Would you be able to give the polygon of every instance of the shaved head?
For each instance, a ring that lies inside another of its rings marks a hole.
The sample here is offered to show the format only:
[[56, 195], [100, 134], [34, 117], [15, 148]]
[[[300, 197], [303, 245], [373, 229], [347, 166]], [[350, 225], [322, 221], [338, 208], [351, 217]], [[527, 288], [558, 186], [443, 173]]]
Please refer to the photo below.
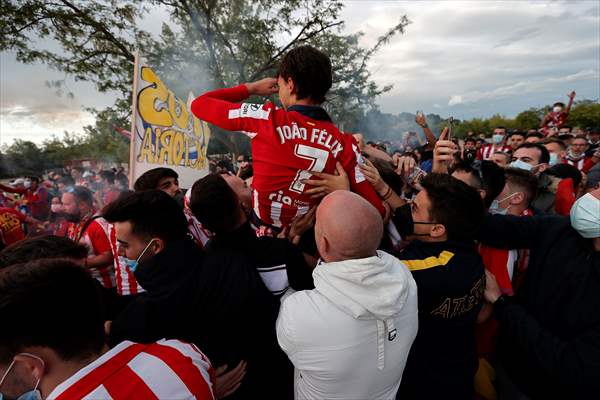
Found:
[[367, 201], [357, 194], [347, 191], [339, 190], [327, 195], [317, 208], [315, 231], [318, 250], [323, 260], [329, 262], [370, 257], [376, 255], [376, 250], [380, 243], [383, 233], [383, 223], [379, 212]]

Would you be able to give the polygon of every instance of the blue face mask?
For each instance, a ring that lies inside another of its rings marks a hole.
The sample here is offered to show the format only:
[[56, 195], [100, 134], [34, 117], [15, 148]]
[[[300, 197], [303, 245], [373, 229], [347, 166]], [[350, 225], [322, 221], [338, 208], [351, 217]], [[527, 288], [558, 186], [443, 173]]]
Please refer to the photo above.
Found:
[[[41, 378], [38, 378], [35, 387], [31, 390], [24, 393], [19, 396], [16, 400], [42, 400], [41, 394], [38, 388]], [[0, 388], [17, 360], [13, 360], [0, 380]], [[43, 366], [45, 365], [44, 361], [39, 357], [35, 355], [27, 353], [21, 353], [18, 355], [23, 355], [27, 356], [32, 357], [41, 361]], [[4, 398], [2, 393], [0, 393], [0, 400], [3, 400]]]
[[550, 166], [554, 166], [554, 165], [558, 164], [558, 155], [555, 153], [550, 153], [549, 156], [550, 156], [549, 160], [549, 164]]
[[514, 161], [509, 164], [510, 167], [528, 171], [531, 172], [533, 168], [537, 166], [533, 166], [519, 159]]
[[584, 238], [600, 238], [600, 201], [590, 193], [588, 193], [577, 200], [573, 205], [570, 212], [570, 219], [572, 227]]
[[492, 203], [489, 208], [489, 212], [492, 214], [502, 215], [506, 215], [507, 214], [510, 207], [510, 205], [506, 208], [500, 208], [499, 203], [503, 202], [515, 196], [515, 195], [520, 192], [515, 192], [499, 200], [493, 200]]
[[119, 257], [120, 259], [120, 263], [124, 264], [131, 272], [135, 272], [137, 268], [139, 265], [139, 261], [153, 242], [156, 239], [152, 239], [146, 246], [137, 259], [133, 260], [125, 257]]

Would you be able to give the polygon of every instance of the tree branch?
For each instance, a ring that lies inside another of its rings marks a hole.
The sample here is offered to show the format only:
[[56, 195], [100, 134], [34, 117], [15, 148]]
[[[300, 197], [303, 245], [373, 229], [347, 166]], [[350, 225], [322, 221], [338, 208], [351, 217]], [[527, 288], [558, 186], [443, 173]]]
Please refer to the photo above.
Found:
[[135, 59], [134, 55], [130, 52], [128, 48], [108, 30], [106, 29], [104, 25], [98, 22], [91, 18], [85, 13], [69, 1], [67, 0], [60, 0], [64, 5], [68, 7], [74, 11], [90, 25], [103, 33], [108, 41], [112, 43], [118, 47], [124, 57], [129, 61], [133, 63]]

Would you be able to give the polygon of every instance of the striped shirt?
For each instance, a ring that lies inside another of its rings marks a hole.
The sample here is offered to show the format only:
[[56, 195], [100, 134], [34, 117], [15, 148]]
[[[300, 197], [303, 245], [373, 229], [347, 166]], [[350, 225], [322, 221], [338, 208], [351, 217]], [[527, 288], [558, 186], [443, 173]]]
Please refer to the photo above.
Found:
[[162, 340], [147, 345], [124, 341], [76, 373], [56, 387], [47, 398], [52, 400], [91, 399], [97, 400], [106, 399], [205, 399], [214, 400], [213, 392], [214, 372], [208, 359], [194, 345], [175, 340]]
[[[88, 248], [88, 256], [97, 256], [112, 250], [110, 243], [108, 229], [109, 225], [107, 221], [100, 217], [91, 221], [81, 236], [80, 243], [84, 245]], [[115, 272], [113, 266], [110, 265], [102, 268], [89, 268], [91, 275], [101, 283], [106, 288], [111, 288], [115, 287]]]
[[114, 258], [114, 266], [116, 278], [117, 293], [122, 296], [129, 295], [135, 295], [145, 291], [141, 286], [140, 286], [131, 270], [127, 267], [123, 257], [118, 255], [118, 252], [116, 236], [116, 231], [113, 224], [108, 224], [108, 232], [112, 251]]

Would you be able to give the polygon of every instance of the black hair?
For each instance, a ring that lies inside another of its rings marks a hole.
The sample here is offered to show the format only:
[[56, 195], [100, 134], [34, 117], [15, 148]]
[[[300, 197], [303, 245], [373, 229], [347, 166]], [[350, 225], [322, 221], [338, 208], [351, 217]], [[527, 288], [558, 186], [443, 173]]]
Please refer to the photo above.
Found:
[[61, 183], [65, 186], [74, 186], [75, 184], [75, 182], [73, 178], [69, 175], [66, 175], [62, 177], [57, 181], [57, 184]]
[[101, 178], [105, 180], [111, 185], [113, 185], [115, 181], [115, 175], [113, 171], [104, 170], [99, 173], [99, 174]]
[[506, 181], [506, 183], [512, 186], [516, 186], [524, 192], [524, 196], [528, 207], [533, 200], [534, 200], [537, 194], [538, 180], [531, 172], [525, 170], [514, 168], [509, 167], [504, 170]]
[[509, 136], [509, 137], [516, 136], [514, 135], [520, 136], [524, 138], [526, 137], [526, 134], [524, 132], [520, 131], [513, 131]]
[[166, 178], [173, 178], [178, 179], [178, 174], [172, 169], [163, 167], [159, 167], [147, 171], [143, 174], [135, 181], [134, 186], [135, 191], [155, 190], [159, 188], [158, 187], [160, 180]]
[[534, 148], [539, 150], [540, 151], [540, 155], [538, 163], [549, 163], [550, 158], [548, 150], [541, 144], [539, 143], [530, 143], [526, 142], [522, 144], [515, 150], [515, 152], [522, 148]]
[[116, 200], [105, 207], [103, 211], [103, 217], [110, 223], [129, 221], [132, 225], [132, 233], [148, 239], [152, 237], [158, 237], [168, 243], [186, 237], [188, 233], [188, 226], [186, 217], [176, 200], [161, 190], [147, 190], [145, 191], [125, 193]]
[[565, 104], [561, 102], [557, 102], [553, 104], [553, 107], [558, 106], [562, 107], [563, 109], [565, 108]]
[[49, 235], [31, 238], [9, 245], [0, 252], [0, 269], [11, 265], [24, 263], [38, 259], [60, 258], [77, 259], [82, 259], [87, 257], [88, 251], [86, 247], [65, 237]]
[[404, 183], [400, 175], [395, 172], [393, 164], [390, 162], [377, 157], [370, 157], [369, 160], [378, 171], [383, 181], [397, 194], [401, 194], [404, 186]]
[[532, 137], [536, 137], [542, 139], [544, 138], [544, 135], [541, 133], [537, 131], [536, 132], [528, 133], [526, 137], [527, 138]]
[[555, 137], [549, 137], [551, 138], [547, 138], [541, 142], [541, 143], [545, 145], [546, 144], [554, 143], [560, 146], [562, 150], [566, 150], [567, 147], [565, 143], [561, 140]]
[[494, 199], [502, 192], [505, 184], [504, 169], [493, 162], [488, 160], [477, 161], [470, 163], [461, 159], [456, 165], [454, 171], [462, 171], [471, 174], [478, 184], [478, 189], [485, 190], [486, 194], [483, 200], [484, 205], [489, 208]]
[[449, 239], [454, 240], [470, 240], [474, 239], [483, 219], [485, 211], [483, 203], [477, 191], [465, 183], [446, 174], [432, 173], [422, 179], [420, 183], [423, 188], [426, 192], [431, 203], [431, 207], [429, 211], [433, 221], [444, 225]]
[[14, 265], [0, 271], [0, 317], [3, 327], [0, 331], [0, 363], [8, 364], [14, 356], [25, 348], [34, 346], [47, 347], [53, 350], [65, 361], [86, 359], [101, 352], [105, 342], [104, 323], [104, 310], [98, 286], [88, 271], [65, 259], [42, 259], [23, 264]]
[[468, 142], [470, 142], [474, 144], [476, 144], [476, 140], [472, 137], [469, 137], [465, 139], [465, 145]]
[[506, 133], [507, 128], [503, 126], [498, 126], [493, 129], [501, 129], [505, 131]]
[[83, 186], [76, 186], [69, 190], [68, 192], [74, 195], [78, 202], [82, 202], [87, 204], [92, 207], [94, 201], [93, 194], [91, 190]]
[[546, 173], [548, 174], [562, 179], [571, 178], [573, 181], [574, 188], [577, 188], [580, 184], [582, 180], [582, 176], [580, 171], [574, 166], [567, 164], [556, 164], [547, 170]]
[[211, 174], [193, 183], [191, 197], [190, 208], [195, 217], [209, 230], [217, 235], [229, 232], [234, 229], [239, 217], [239, 213], [240, 205], [238, 197], [224, 179], [219, 174]]
[[326, 94], [332, 86], [332, 67], [330, 59], [327, 55], [313, 47], [308, 45], [304, 45], [295, 48], [289, 51], [282, 59], [279, 65], [277, 75], [287, 81], [288, 77], [292, 79], [295, 85], [297, 99], [309, 98], [319, 104], [324, 102]]

